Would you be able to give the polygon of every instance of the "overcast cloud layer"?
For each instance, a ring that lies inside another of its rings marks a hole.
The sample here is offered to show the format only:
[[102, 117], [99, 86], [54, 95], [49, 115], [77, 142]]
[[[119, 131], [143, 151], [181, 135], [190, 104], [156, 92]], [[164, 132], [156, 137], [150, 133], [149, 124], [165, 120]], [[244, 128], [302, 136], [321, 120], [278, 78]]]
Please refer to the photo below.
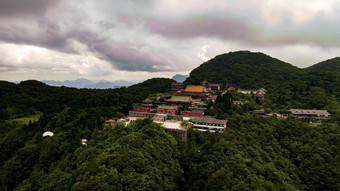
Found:
[[303, 0], [299, 1], [289, 0], [248, 0], [244, 1], [212, 0], [208, 1], [202, 0], [175, 0], [159, 1], [145, 0], [141, 1], [131, 0], [89, 0], [85, 1], [47, 0], [0, 0], [0, 79], [13, 81], [29, 79], [48, 80], [73, 80], [79, 78], [87, 78], [93, 80], [114, 80], [123, 79], [133, 81], [138, 81], [153, 77], [170, 77], [176, 73], [187, 74], [194, 68], [217, 55], [231, 51], [246, 50], [257, 52], [262, 52], [302, 68], [340, 55], [340, 2], [333, 0]]

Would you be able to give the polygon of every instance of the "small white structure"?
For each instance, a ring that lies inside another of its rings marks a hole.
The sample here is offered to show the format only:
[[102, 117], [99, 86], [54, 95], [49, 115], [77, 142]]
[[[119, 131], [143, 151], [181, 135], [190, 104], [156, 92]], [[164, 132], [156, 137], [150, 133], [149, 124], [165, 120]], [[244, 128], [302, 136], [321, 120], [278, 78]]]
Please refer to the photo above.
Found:
[[121, 118], [117, 121], [120, 122], [124, 122], [127, 121], [123, 118]]
[[233, 103], [234, 104], [238, 106], [242, 106], [243, 104], [243, 102], [242, 101], [234, 100]]
[[189, 117], [183, 117], [183, 121], [184, 120], [190, 121], [192, 119]]
[[53, 132], [49, 131], [45, 131], [47, 132], [44, 132], [42, 136], [43, 138], [46, 137], [52, 137], [54, 135]]
[[87, 139], [82, 139], [81, 142], [83, 146], [86, 146], [87, 144]]

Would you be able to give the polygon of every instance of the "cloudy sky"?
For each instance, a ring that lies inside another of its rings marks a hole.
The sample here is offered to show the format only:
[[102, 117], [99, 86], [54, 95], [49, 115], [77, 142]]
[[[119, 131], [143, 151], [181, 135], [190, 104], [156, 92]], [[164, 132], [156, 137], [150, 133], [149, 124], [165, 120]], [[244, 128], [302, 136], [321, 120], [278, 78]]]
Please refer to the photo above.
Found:
[[0, 0], [0, 80], [17, 81], [29, 79], [46, 80], [73, 80], [79, 78], [86, 78], [92, 80], [115, 80], [124, 79], [130, 81], [139, 81], [154, 77], [170, 77], [176, 73], [187, 74], [194, 68], [216, 55], [232, 51], [245, 50], [264, 53], [302, 68], [333, 57], [340, 56], [340, 1], [330, 0], [245, 0], [241, 1], [219, 0], [87, 0]]

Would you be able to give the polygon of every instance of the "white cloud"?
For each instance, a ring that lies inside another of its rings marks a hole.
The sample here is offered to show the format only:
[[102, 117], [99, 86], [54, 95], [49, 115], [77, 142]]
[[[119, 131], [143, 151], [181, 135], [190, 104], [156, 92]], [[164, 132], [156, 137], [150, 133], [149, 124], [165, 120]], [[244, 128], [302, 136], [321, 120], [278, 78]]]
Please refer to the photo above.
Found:
[[206, 56], [208, 47], [210, 46], [206, 45], [205, 45], [201, 47], [201, 48], [197, 53], [197, 57], [203, 61], [204, 62], [205, 62], [210, 59]]
[[[143, 1], [123, 0], [111, 1], [107, 0], [99, 1], [90, 0], [84, 2], [70, 1], [49, 7], [49, 5], [44, 6], [42, 11], [31, 8], [30, 17], [11, 17], [1, 14], [0, 40], [0, 71], [2, 79], [27, 78], [64, 80], [80, 78], [115, 80], [122, 79], [138, 81], [152, 77], [163, 76], [170, 77], [176, 73], [187, 73], [203, 62], [220, 54], [231, 51], [246, 50], [257, 52], [261, 51], [269, 55], [301, 67], [305, 67], [323, 60], [334, 57], [340, 54], [339, 48], [340, 40], [338, 36], [340, 17], [340, 2], [333, 0], [249, 0], [245, 1], [217, 0], [183, 0]], [[14, 13], [22, 15], [21, 10]], [[137, 70], [146, 70], [141, 72]]]
[[[99, 59], [90, 52], [85, 53], [78, 55], [68, 54], [46, 49], [44, 48], [26, 45], [19, 45], [4, 43], [0, 43], [0, 56], [3, 60], [0, 60], [0, 65], [2, 70], [11, 71], [27, 75], [32, 74], [39, 75], [48, 78], [53, 77], [53, 73], [58, 73], [72, 75], [83, 75], [94, 76], [107, 75], [111, 74], [112, 68], [110, 64], [105, 61]], [[8, 74], [1, 74], [4, 76]]]
[[275, 1], [271, 0], [264, 0], [260, 2], [263, 15], [266, 19], [268, 21], [272, 24], [277, 24], [287, 17], [291, 17], [293, 21], [297, 24], [302, 24], [308, 21], [321, 13], [327, 14], [331, 14], [333, 11], [332, 7], [335, 1], [329, 0], [302, 0], [298, 1], [276, 0]]

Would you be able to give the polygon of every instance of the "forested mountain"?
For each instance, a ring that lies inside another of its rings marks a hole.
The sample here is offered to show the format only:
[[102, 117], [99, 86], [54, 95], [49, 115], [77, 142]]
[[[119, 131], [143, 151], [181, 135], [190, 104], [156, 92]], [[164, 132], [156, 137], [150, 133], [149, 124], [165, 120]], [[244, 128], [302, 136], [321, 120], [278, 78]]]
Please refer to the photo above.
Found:
[[[76, 177], [71, 171], [83, 160], [90, 160], [86, 157], [78, 161], [71, 157], [77, 157], [75, 152], [81, 145], [81, 139], [84, 138], [91, 140], [95, 133], [103, 128], [103, 122], [108, 118], [123, 117], [132, 107], [132, 103], [137, 103], [142, 101], [147, 95], [158, 92], [165, 92], [169, 90], [171, 85], [174, 81], [170, 79], [151, 79], [139, 84], [134, 85], [128, 88], [105, 90], [97, 90], [68, 88], [64, 87], [52, 87], [40, 82], [32, 80], [22, 82], [18, 84], [0, 81], [0, 177], [0, 190], [12, 190], [24, 181], [29, 178], [23, 185], [29, 187], [19, 188], [23, 190], [50, 189], [55, 190], [66, 190], [60, 186], [70, 184], [67, 189], [73, 186]], [[42, 139], [42, 133], [46, 131], [52, 131], [55, 135], [49, 139]], [[67, 171], [67, 174], [58, 170], [54, 172], [55, 168], [58, 164], [62, 165], [61, 169]], [[74, 160], [73, 166], [66, 169], [65, 163], [68, 164]], [[51, 181], [56, 176], [65, 178]], [[156, 182], [156, 177], [150, 180]], [[161, 144], [162, 143], [157, 143], [157, 147]], [[90, 174], [88, 178], [94, 176]], [[50, 174], [50, 178], [44, 179], [49, 176]]]
[[[128, 125], [105, 126], [104, 121], [109, 118], [121, 118], [132, 108], [132, 104], [139, 103], [151, 94], [168, 92], [174, 80], [161, 78], [153, 79], [125, 88], [101, 90], [95, 89], [81, 89], [62, 87], [52, 87], [40, 82], [32, 80], [15, 84], [0, 80], [0, 190], [183, 190], [338, 190], [340, 186], [340, 86], [340, 72], [319, 70], [305, 71], [260, 53], [253, 53], [242, 51], [219, 56], [204, 64], [205, 70], [200, 67], [194, 70], [187, 82], [198, 83], [205, 79], [214, 83], [228, 82], [246, 88], [267, 87], [265, 100], [259, 100], [250, 95], [245, 95], [236, 91], [229, 91], [223, 95], [218, 94], [215, 103], [209, 102], [212, 109], [208, 109], [204, 114], [228, 120], [227, 128], [221, 133], [202, 132], [190, 129], [187, 142], [183, 142], [149, 119], [137, 120]], [[251, 112], [256, 109], [263, 109], [269, 112], [285, 113], [292, 108], [326, 109], [333, 115], [332, 119], [324, 121], [320, 126], [310, 126], [309, 121], [293, 118], [281, 119], [270, 117], [260, 117]], [[53, 131], [54, 137], [41, 138], [44, 131]], [[234, 77], [239, 81], [233, 81], [226, 76], [218, 75], [222, 71]], [[240, 106], [233, 105], [232, 100], [242, 100], [244, 104]], [[81, 139], [88, 139], [87, 146], [81, 145]], [[230, 70], [223, 70], [220, 66], [225, 66]]]
[[165, 92], [170, 89], [170, 84], [174, 82], [174, 80], [162, 78], [155, 78], [132, 86], [128, 88], [124, 88], [108, 90], [80, 89], [63, 87], [55, 87], [49, 86], [41, 82], [33, 80], [24, 81], [19, 84], [9, 83], [11, 82], [0, 81], [0, 115], [1, 119], [6, 119], [15, 118], [32, 114], [38, 112], [42, 112], [46, 114], [57, 112], [70, 108], [76, 109], [104, 107], [119, 107], [123, 109], [123, 111], [127, 111], [131, 108], [131, 104], [135, 102], [139, 102], [151, 93], [161, 92]]
[[302, 122], [292, 118], [285, 120], [278, 120], [270, 118], [258, 118], [247, 113], [242, 115], [235, 114], [230, 118], [228, 127], [224, 133], [216, 133], [203, 134], [199, 132], [193, 132], [183, 152], [183, 163], [184, 177], [187, 183], [182, 190], [335, 190], [339, 189], [340, 177], [339, 163], [340, 155], [338, 151], [340, 144], [334, 141], [339, 141], [340, 130], [338, 126], [332, 125], [325, 125], [321, 127], [312, 127]]
[[340, 57], [337, 57], [330, 59], [316, 64], [311, 66], [305, 69], [308, 71], [322, 70], [327, 71], [336, 71], [340, 72]]
[[237, 51], [219, 55], [212, 59], [202, 64], [191, 72], [185, 83], [190, 84], [198, 84], [205, 80], [209, 82], [226, 84], [227, 82], [241, 88], [256, 88], [269, 86], [280, 82], [298, 78], [304, 72], [300, 69], [292, 65], [266, 55], [262, 53], [255, 53], [247, 51]]

